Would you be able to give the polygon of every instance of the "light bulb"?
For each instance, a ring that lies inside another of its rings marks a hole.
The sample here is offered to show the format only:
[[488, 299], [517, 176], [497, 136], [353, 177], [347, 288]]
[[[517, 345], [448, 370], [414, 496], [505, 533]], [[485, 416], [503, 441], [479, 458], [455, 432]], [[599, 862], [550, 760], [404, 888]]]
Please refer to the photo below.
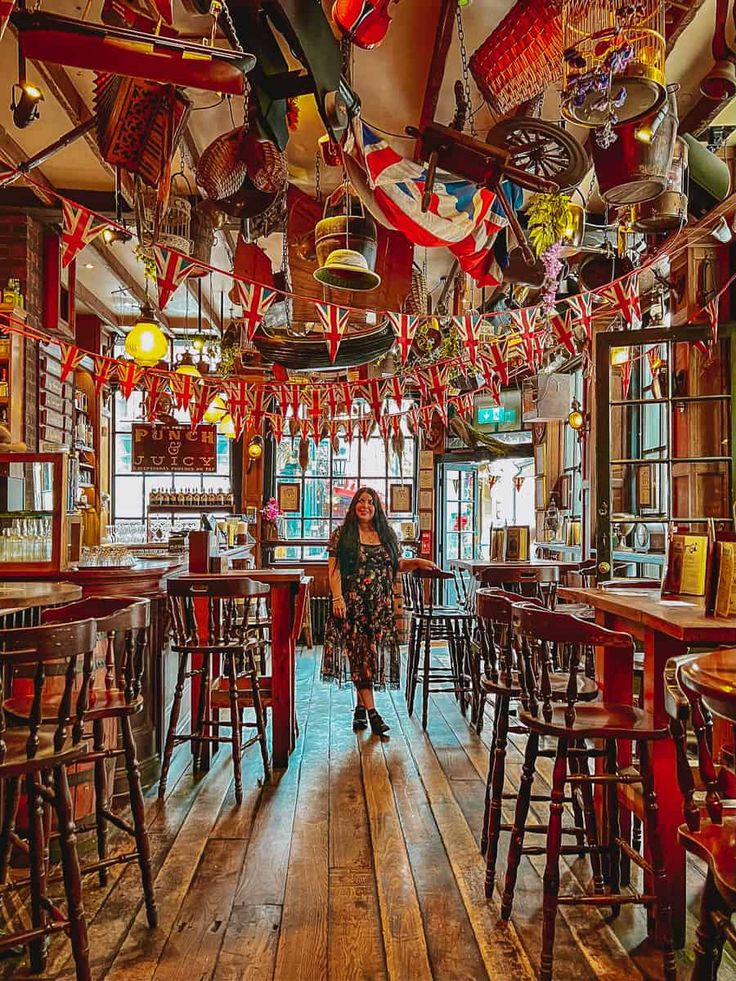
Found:
[[168, 340], [155, 320], [149, 305], [145, 303], [141, 309], [140, 318], [127, 335], [125, 341], [125, 352], [140, 365], [146, 367], [152, 367], [167, 357], [169, 346]]

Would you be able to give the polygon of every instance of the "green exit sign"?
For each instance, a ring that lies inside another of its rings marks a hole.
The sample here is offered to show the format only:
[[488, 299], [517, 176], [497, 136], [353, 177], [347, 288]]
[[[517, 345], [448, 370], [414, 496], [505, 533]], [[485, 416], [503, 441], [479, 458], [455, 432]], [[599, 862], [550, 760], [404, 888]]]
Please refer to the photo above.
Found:
[[487, 425], [505, 423], [512, 423], [516, 421], [516, 411], [502, 406], [483, 406], [478, 408], [477, 413], [477, 420], [479, 425]]

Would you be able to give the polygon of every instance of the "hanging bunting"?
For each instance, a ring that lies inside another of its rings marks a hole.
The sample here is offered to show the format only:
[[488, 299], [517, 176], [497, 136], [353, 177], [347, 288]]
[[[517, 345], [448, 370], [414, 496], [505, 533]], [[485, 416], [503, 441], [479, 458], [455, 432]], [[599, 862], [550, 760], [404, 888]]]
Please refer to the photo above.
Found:
[[369, 414], [360, 416], [357, 420], [357, 427], [363, 442], [367, 442], [370, 436], [375, 423], [374, 417]]
[[251, 386], [248, 391], [250, 422], [251, 429], [257, 434], [261, 432], [263, 421], [265, 414], [265, 407], [268, 396], [265, 388], [261, 386], [256, 387]]
[[659, 343], [650, 348], [647, 352], [647, 359], [652, 376], [661, 363], [661, 349]]
[[103, 388], [109, 381], [114, 364], [109, 358], [103, 356], [95, 355], [93, 358], [94, 367], [93, 372], [94, 386], [96, 395], [99, 396]]
[[125, 399], [128, 400], [139, 382], [144, 373], [144, 369], [132, 361], [118, 361], [116, 365], [116, 371], [120, 384], [120, 389]]
[[712, 351], [716, 348], [718, 341], [719, 311], [719, 302], [720, 296], [716, 295], [705, 305], [705, 310], [708, 320], [710, 326], [711, 334], [710, 346]]
[[189, 404], [189, 410], [191, 431], [194, 432], [201, 423], [207, 410], [210, 406], [217, 393], [218, 388], [205, 382], [201, 382], [194, 390], [193, 398]]
[[575, 341], [575, 336], [572, 327], [572, 312], [568, 309], [564, 315], [557, 314], [553, 314], [550, 319], [553, 333], [556, 339], [571, 355], [575, 356], [577, 352]]
[[632, 330], [636, 330], [642, 327], [642, 318], [639, 291], [639, 274], [637, 270], [621, 280], [611, 283], [601, 289], [599, 295], [610, 303], [612, 312], [621, 314], [628, 328]]
[[407, 314], [389, 312], [388, 317], [397, 339], [402, 364], [406, 365], [411, 350], [414, 338], [419, 322], [419, 316]]
[[62, 342], [60, 343], [61, 369], [60, 379], [62, 383], [66, 381], [69, 376], [79, 365], [85, 356], [84, 352], [74, 345]]
[[389, 420], [394, 437], [397, 438], [401, 435], [401, 422], [402, 416], [399, 414], [395, 414], [391, 416], [390, 415]]
[[633, 362], [629, 357], [628, 359], [619, 365], [621, 373], [622, 385], [622, 401], [626, 401], [628, 398], [630, 387]]
[[395, 375], [389, 380], [390, 395], [399, 410], [400, 410], [403, 400], [403, 380]]
[[61, 269], [66, 269], [81, 250], [93, 241], [107, 226], [104, 222], [95, 223], [95, 215], [81, 206], [77, 206], [63, 199], [62, 204], [62, 212], [63, 220], [61, 242]]
[[313, 438], [316, 444], [320, 441], [322, 424], [322, 405], [321, 392], [319, 388], [315, 387], [306, 392], [308, 409]]
[[275, 393], [281, 411], [280, 413], [282, 418], [287, 418], [288, 410], [291, 404], [290, 397], [291, 397], [290, 388], [292, 386], [282, 383], [275, 387]]
[[236, 439], [241, 436], [250, 414], [250, 403], [249, 382], [244, 379], [236, 379], [228, 382], [226, 387], [227, 397], [226, 403], [234, 425]]
[[197, 387], [201, 380], [195, 376], [173, 372], [170, 377], [170, 386], [176, 408], [180, 410], [187, 410], [194, 395]]
[[157, 273], [157, 281], [159, 301], [159, 308], [162, 312], [172, 296], [183, 282], [202, 268], [198, 263], [187, 256], [181, 255], [159, 246], [154, 246], [154, 254]]
[[406, 414], [407, 424], [411, 433], [416, 436], [419, 432], [419, 428], [420, 410], [418, 406], [413, 406]]
[[502, 386], [506, 387], [509, 383], [509, 374], [506, 350], [506, 346], [504, 342], [495, 341], [488, 345], [486, 352], [485, 359], [490, 365], [492, 369], [496, 374]]
[[2, 40], [9, 18], [13, 10], [15, 4], [15, 0], [0, 0], [0, 40]]
[[148, 372], [143, 379], [143, 387], [146, 393], [145, 406], [146, 418], [148, 422], [155, 422], [158, 416], [161, 405], [161, 399], [166, 390], [166, 378], [163, 374], [156, 372]]
[[449, 364], [434, 364], [417, 373], [417, 380], [424, 401], [444, 403], [446, 398], [446, 392]]
[[479, 337], [480, 327], [484, 318], [478, 314], [468, 313], [468, 314], [453, 317], [453, 323], [458, 331], [464, 343], [465, 351], [469, 358], [472, 365], [477, 365], [479, 354]]
[[244, 322], [244, 331], [245, 339], [248, 343], [252, 342], [254, 336], [267, 311], [279, 295], [275, 290], [259, 285], [236, 279], [235, 284], [238, 301], [242, 309], [242, 315]]
[[487, 389], [498, 405], [500, 403], [500, 381], [497, 372], [489, 358], [481, 357], [480, 366], [484, 381], [483, 387]]
[[370, 379], [369, 381], [362, 383], [362, 387], [365, 393], [365, 398], [370, 406], [373, 418], [377, 422], [381, 417], [383, 412], [384, 390], [382, 382], [377, 379]]
[[574, 314], [574, 321], [582, 325], [588, 342], [592, 342], [593, 328], [593, 295], [590, 291], [570, 297], [568, 302]]
[[536, 373], [541, 365], [542, 357], [542, 347], [541, 340], [537, 326], [537, 318], [538, 312], [536, 308], [525, 308], [520, 310], [512, 312], [512, 316], [519, 329], [525, 363], [532, 373]]
[[272, 413], [267, 416], [269, 423], [272, 436], [277, 446], [282, 442], [284, 433], [284, 416], [278, 413]]
[[389, 417], [382, 415], [377, 421], [379, 432], [388, 453], [388, 443], [390, 436], [390, 426]]
[[350, 309], [331, 304], [317, 303], [315, 305], [319, 319], [323, 327], [325, 338], [328, 348], [331, 362], [335, 363], [341, 340], [345, 332], [350, 314]]
[[350, 417], [352, 412], [353, 400], [353, 387], [351, 383], [347, 382], [342, 382], [340, 385], [342, 399], [345, 409], [346, 414]]
[[451, 401], [459, 415], [467, 419], [472, 417], [474, 406], [474, 398], [472, 393], [466, 393], [452, 397]]

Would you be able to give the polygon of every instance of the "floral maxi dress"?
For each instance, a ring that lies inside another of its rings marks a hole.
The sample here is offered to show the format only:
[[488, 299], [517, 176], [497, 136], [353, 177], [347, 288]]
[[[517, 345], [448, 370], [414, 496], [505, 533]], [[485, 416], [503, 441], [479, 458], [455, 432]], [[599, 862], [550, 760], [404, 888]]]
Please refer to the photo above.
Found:
[[[341, 619], [331, 614], [326, 622], [322, 670], [322, 678], [340, 683], [351, 681], [359, 688], [372, 687], [379, 690], [399, 687], [400, 667], [400, 649], [393, 603], [393, 573], [389, 551], [382, 545], [360, 545], [357, 566], [354, 574], [342, 577], [343, 595], [346, 607], [346, 617]], [[332, 537], [328, 546], [328, 554], [335, 556], [338, 531]]]

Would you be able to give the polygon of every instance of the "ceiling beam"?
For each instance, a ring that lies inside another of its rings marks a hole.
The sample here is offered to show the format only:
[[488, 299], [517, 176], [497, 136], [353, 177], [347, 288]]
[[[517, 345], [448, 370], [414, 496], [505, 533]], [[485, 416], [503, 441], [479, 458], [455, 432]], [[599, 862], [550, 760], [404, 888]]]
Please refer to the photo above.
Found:
[[77, 279], [75, 283], [75, 298], [88, 307], [91, 312], [97, 315], [100, 319], [113, 326], [119, 326], [119, 319], [113, 312], [96, 294]]
[[[23, 162], [28, 158], [24, 150], [10, 134], [0, 124], [0, 158], [15, 170]], [[34, 170], [32, 181], [28, 185], [35, 197], [47, 206], [56, 203], [58, 199], [53, 186], [40, 167]], [[23, 180], [22, 176], [19, 180]]]
[[[457, 8], [457, 0], [440, 0], [440, 8], [433, 50], [428, 73], [426, 87], [418, 125], [420, 132], [434, 119], [445, 72], [446, 63], [453, 34]], [[418, 141], [414, 153], [414, 160], [420, 160]]]

